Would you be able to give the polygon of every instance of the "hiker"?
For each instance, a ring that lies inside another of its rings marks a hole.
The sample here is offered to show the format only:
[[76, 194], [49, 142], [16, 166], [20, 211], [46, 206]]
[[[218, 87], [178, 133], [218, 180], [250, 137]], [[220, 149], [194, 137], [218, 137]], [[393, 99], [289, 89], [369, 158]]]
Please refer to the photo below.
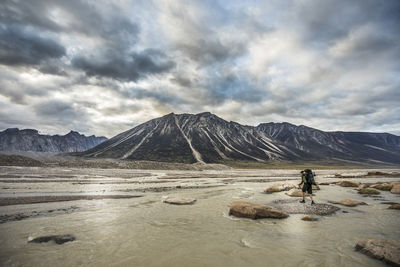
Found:
[[305, 170], [300, 172], [302, 177], [302, 180], [300, 184], [299, 185], [300, 188], [303, 183], [302, 192], [302, 201], [301, 199], [300, 203], [305, 203], [305, 195], [306, 191], [311, 200], [311, 205], [315, 204], [312, 197], [312, 185], [316, 185], [314, 177], [316, 175], [309, 169], [305, 169]]

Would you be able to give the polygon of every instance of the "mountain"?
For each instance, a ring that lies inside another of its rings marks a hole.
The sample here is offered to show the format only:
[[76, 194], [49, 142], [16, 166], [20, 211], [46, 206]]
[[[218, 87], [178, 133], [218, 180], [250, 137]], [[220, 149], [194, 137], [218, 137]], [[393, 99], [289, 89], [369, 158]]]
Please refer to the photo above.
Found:
[[305, 126], [298, 126], [287, 123], [264, 123], [254, 127], [226, 121], [208, 112], [197, 114], [176, 114], [172, 113], [149, 121], [120, 134], [89, 150], [78, 154], [85, 157], [115, 158], [133, 160], [145, 160], [192, 163], [198, 162], [211, 163], [223, 163], [227, 161], [254, 161], [265, 162], [273, 160], [290, 161], [318, 161], [325, 160], [362, 162], [367, 163], [381, 163], [400, 164], [400, 137], [392, 134], [336, 132], [326, 132]]
[[108, 139], [104, 137], [89, 136], [87, 137], [74, 131], [72, 131], [67, 134], [62, 136], [58, 135], [40, 135], [37, 130], [29, 129], [20, 130], [17, 128], [10, 128], [0, 132], [0, 151], [13, 152], [24, 152], [28, 151], [33, 152], [49, 152], [53, 153], [76, 152], [84, 151], [94, 147]]
[[326, 132], [302, 125], [298, 126], [288, 123], [263, 123], [257, 126], [257, 129], [264, 132], [272, 138], [290, 147], [299, 149], [309, 154], [312, 159], [316, 160], [320, 159], [364, 162], [375, 163], [400, 163], [400, 137], [392, 134], [384, 133], [352, 132]]

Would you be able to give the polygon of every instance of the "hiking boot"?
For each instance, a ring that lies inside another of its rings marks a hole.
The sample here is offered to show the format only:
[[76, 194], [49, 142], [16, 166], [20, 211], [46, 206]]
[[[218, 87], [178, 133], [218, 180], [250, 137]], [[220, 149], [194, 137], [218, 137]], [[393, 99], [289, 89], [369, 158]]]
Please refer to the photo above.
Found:
[[301, 200], [300, 203], [305, 203], [305, 200]]
[[311, 205], [314, 205], [316, 203], [313, 201], [312, 200]]

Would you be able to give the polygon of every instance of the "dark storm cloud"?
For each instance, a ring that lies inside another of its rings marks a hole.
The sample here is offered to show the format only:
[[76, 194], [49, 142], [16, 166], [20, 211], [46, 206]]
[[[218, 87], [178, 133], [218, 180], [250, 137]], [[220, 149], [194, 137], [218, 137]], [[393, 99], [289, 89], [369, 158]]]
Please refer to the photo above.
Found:
[[312, 42], [316, 41], [331, 42], [341, 38], [347, 35], [351, 31], [358, 26], [370, 23], [375, 24], [379, 24], [383, 27], [380, 30], [400, 33], [400, 1], [394, 0], [386, 0], [382, 1], [374, 0], [355, 0], [351, 1], [343, 0], [327, 0], [325, 1], [311, 0], [309, 1], [300, 1], [292, 5], [292, 11], [291, 15], [295, 14], [295, 19], [301, 23], [291, 24], [295, 28], [302, 28], [302, 34], [303, 38], [307, 38]]
[[2, 0], [0, 4], [0, 21], [3, 23], [13, 25], [27, 25], [44, 29], [48, 29], [54, 31], [60, 31], [62, 27], [50, 19], [45, 15], [52, 6], [52, 1], [26, 1], [6, 0]]
[[78, 115], [74, 108], [73, 108], [71, 103], [66, 102], [57, 100], [50, 100], [48, 101], [44, 101], [36, 105], [35, 105], [34, 109], [37, 114], [43, 116], [48, 117], [52, 117], [56, 118], [58, 117], [62, 118], [67, 117], [71, 117], [75, 118]]
[[66, 52], [64, 47], [57, 42], [49, 38], [41, 37], [36, 33], [30, 32], [19, 27], [0, 25], [0, 64], [7, 65], [36, 65], [48, 59], [57, 58], [64, 56]]
[[[130, 0], [126, 1], [44, 0], [25, 1], [1, 0], [0, 6], [0, 101], [6, 108], [0, 106], [0, 120], [9, 124], [38, 124], [36, 128], [57, 129], [91, 129], [99, 134], [113, 135], [131, 122], [138, 123], [167, 110], [177, 112], [212, 111], [223, 117], [239, 121], [246, 124], [272, 121], [287, 121], [330, 130], [339, 124], [343, 129], [362, 130], [366, 127], [377, 129], [383, 124], [400, 131], [398, 122], [400, 111], [398, 107], [400, 87], [400, 0], [306, 0], [230, 1], [220, 0], [192, 1]], [[22, 117], [12, 122], [6, 119], [14, 114]], [[30, 114], [30, 119], [22, 118], [24, 113]]]
[[191, 88], [192, 83], [191, 79], [183, 76], [179, 74], [175, 74], [173, 78], [170, 79], [170, 81], [181, 86], [189, 88], [190, 86]]
[[[27, 25], [39, 29], [58, 33], [63, 32], [72, 33], [76, 32], [86, 34], [84, 35], [110, 37], [112, 40], [116, 36], [120, 35], [120, 40], [123, 32], [129, 36], [137, 34], [138, 30], [137, 25], [131, 22], [125, 17], [119, 16], [118, 11], [120, 11], [117, 6], [107, 2], [108, 8], [103, 14], [100, 10], [100, 6], [90, 1], [78, 0], [72, 1], [52, 0], [18, 1], [14, 0], [3, 0], [0, 4], [0, 21], [3, 23], [17, 25]], [[68, 18], [68, 23], [59, 22], [66, 18]]]
[[162, 104], [169, 105], [178, 105], [186, 103], [186, 101], [178, 96], [174, 94], [171, 94], [166, 91], [160, 90], [147, 90], [139, 88], [130, 88], [126, 90], [120, 90], [120, 94], [126, 97], [140, 100], [143, 99], [150, 99]]
[[178, 50], [186, 54], [190, 58], [195, 61], [201, 64], [212, 64], [227, 60], [227, 59], [241, 55], [244, 51], [245, 47], [243, 44], [230, 44], [224, 45], [218, 40], [207, 39], [206, 38], [197, 39], [194, 43], [188, 44], [183, 43], [176, 46]]
[[[103, 7], [84, 1], [53, 1], [41, 0], [36, 2], [28, 1], [19, 2], [15, 1], [6, 1], [0, 5], [0, 21], [5, 25], [1, 34], [2, 40], [0, 49], [1, 63], [10, 65], [24, 64], [35, 65], [41, 63], [37, 70], [47, 73], [61, 75], [66, 75], [65, 70], [50, 63], [44, 63], [46, 58], [56, 58], [65, 55], [65, 49], [54, 41], [39, 36], [39, 32], [51, 32], [68, 36], [78, 34], [97, 41], [96, 55], [91, 56], [94, 47], [86, 49], [86, 44], [82, 42], [80, 51], [74, 53], [71, 66], [84, 71], [90, 76], [101, 76], [118, 79], [131, 80], [136, 80], [148, 74], [154, 74], [166, 71], [173, 67], [174, 63], [166, 57], [163, 52], [151, 49], [140, 52], [132, 51], [138, 40], [139, 26], [131, 21], [127, 17], [121, 16], [119, 8], [111, 3], [107, 3], [109, 9], [104, 10]], [[28, 25], [31, 32], [26, 31]], [[67, 23], [63, 22], [67, 18]], [[62, 65], [60, 61], [57, 65]]]
[[124, 57], [113, 53], [102, 56], [93, 56], [91, 57], [79, 56], [73, 59], [72, 64], [75, 67], [84, 71], [88, 76], [99, 76], [117, 79], [135, 81], [144, 76], [150, 74], [156, 74], [168, 71], [176, 65], [173, 62], [167, 59], [165, 55], [161, 52], [153, 49], [149, 50], [146, 50], [140, 53], [132, 53]]
[[227, 73], [220, 75], [215, 75], [212, 73], [208, 76], [212, 78], [205, 85], [208, 89], [210, 96], [209, 101], [217, 103], [222, 103], [226, 101], [233, 100], [250, 103], [254, 103], [263, 101], [266, 97], [266, 92], [259, 89], [244, 75], [233, 73]]

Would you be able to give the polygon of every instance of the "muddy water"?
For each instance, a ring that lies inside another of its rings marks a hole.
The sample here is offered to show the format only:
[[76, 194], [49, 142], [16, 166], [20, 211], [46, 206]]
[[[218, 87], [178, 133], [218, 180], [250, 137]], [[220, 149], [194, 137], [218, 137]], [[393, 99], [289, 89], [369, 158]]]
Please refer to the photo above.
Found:
[[[102, 195], [142, 193], [142, 198], [120, 199], [84, 200], [64, 202], [6, 206], [0, 207], [0, 215], [20, 214], [33, 215], [19, 221], [10, 221], [0, 224], [0, 266], [7, 266], [385, 266], [381, 262], [354, 251], [354, 245], [358, 240], [374, 238], [400, 239], [400, 211], [388, 209], [382, 201], [400, 202], [400, 197], [389, 192], [381, 192], [380, 198], [362, 197], [354, 189], [335, 186], [321, 186], [322, 190], [316, 192], [316, 201], [321, 203], [347, 198], [365, 201], [369, 205], [351, 208], [343, 207], [336, 214], [329, 216], [319, 216], [319, 222], [306, 222], [301, 220], [302, 215], [294, 215], [282, 220], [269, 219], [259, 220], [239, 219], [228, 216], [229, 205], [232, 201], [244, 200], [265, 205], [277, 199], [289, 199], [283, 192], [267, 195], [261, 192], [276, 181], [298, 182], [298, 170], [238, 171], [203, 171], [199, 172], [78, 169], [1, 168], [0, 197], [41, 195], [91, 194]], [[52, 234], [72, 234], [76, 236], [76, 241], [58, 245], [51, 243], [35, 244], [27, 243], [28, 238]], [[186, 206], [167, 205], [161, 201], [169, 196], [195, 197], [197, 201], [194, 205]], [[353, 173], [362, 171], [350, 171], [331, 170], [318, 172], [317, 181], [336, 181], [334, 173]], [[369, 178], [365, 179], [352, 179], [357, 181], [396, 180], [400, 178]]]

